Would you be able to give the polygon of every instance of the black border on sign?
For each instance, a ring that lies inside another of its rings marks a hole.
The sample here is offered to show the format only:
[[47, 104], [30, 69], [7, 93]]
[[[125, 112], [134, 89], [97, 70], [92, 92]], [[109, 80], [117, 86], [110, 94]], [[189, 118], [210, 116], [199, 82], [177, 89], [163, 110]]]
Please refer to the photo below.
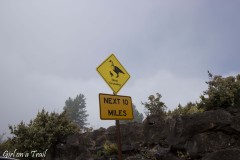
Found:
[[[127, 71], [119, 61], [113, 53], [105, 59], [96, 69], [100, 76], [102, 77], [107, 84], [112, 90], [116, 95], [126, 83], [130, 78], [131, 77], [129, 73]], [[112, 87], [111, 86], [100, 73], [99, 73], [98, 68], [104, 64], [111, 56], [115, 57], [115, 58], [117, 61], [124, 69], [129, 76], [120, 88], [115, 92], [114, 92]]]
[[[133, 120], [134, 118], [134, 116], [132, 104], [132, 98], [129, 96], [117, 95], [111, 94], [99, 93], [99, 101], [100, 115], [100, 119], [103, 120]], [[119, 97], [129, 97], [131, 100], [131, 104], [132, 114], [132, 118], [123, 119], [119, 118], [102, 118], [101, 115], [101, 106], [100, 99], [100, 95], [105, 95]]]

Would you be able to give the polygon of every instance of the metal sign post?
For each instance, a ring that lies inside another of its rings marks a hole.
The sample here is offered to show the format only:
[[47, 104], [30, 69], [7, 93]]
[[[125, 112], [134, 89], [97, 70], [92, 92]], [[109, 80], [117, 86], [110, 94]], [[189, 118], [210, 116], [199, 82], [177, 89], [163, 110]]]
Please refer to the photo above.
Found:
[[[120, 124], [119, 120], [116, 120], [116, 135], [117, 139], [118, 151], [118, 160], [122, 160], [122, 154], [121, 139], [121, 135]], [[117, 95], [114, 93], [113, 91], [113, 95]]]
[[118, 159], [121, 160], [122, 160], [122, 153], [121, 140], [121, 136], [120, 125], [119, 120], [116, 120], [116, 133], [117, 137], [118, 151]]
[[126, 70], [118, 60], [113, 53], [110, 56], [97, 67], [97, 71], [102, 77], [108, 85], [112, 90], [114, 95], [100, 94], [99, 93], [100, 111], [100, 118], [103, 120], [115, 120], [116, 124], [116, 133], [118, 149], [118, 160], [122, 160], [122, 155], [121, 136], [120, 125], [119, 120], [130, 120], [134, 118], [133, 113], [131, 97], [127, 96], [117, 96], [117, 94], [122, 87], [123, 87], [130, 77], [129, 73]]

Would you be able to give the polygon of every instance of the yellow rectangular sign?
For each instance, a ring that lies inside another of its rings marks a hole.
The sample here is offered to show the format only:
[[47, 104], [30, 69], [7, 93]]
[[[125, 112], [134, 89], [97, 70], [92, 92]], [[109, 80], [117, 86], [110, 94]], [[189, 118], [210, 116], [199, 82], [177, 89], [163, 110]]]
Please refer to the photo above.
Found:
[[131, 97], [127, 96], [112, 95], [108, 94], [104, 94], [100, 93], [99, 95], [100, 113], [100, 118], [103, 120], [131, 120], [134, 118], [133, 115], [132, 102]]

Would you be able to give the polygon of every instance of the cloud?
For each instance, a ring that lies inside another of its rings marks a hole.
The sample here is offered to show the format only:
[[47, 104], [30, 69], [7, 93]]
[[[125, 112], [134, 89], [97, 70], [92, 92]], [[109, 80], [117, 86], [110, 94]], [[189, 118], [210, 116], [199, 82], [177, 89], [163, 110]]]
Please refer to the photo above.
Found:
[[148, 100], [148, 96], [153, 94], [160, 93], [162, 96], [162, 100], [166, 105], [171, 110], [178, 106], [179, 102], [183, 105], [187, 104], [187, 102], [194, 102], [199, 101], [199, 97], [202, 93], [203, 91], [207, 89], [207, 87], [205, 83], [205, 79], [197, 78], [180, 77], [175, 75], [168, 71], [164, 70], [159, 70], [156, 74], [151, 76], [139, 79], [133, 80], [132, 84], [127, 86], [126, 93], [127, 95], [127, 93], [131, 95], [135, 104], [136, 104], [138, 109], [142, 112], [144, 111], [144, 107], [141, 105], [141, 102], [147, 102]]
[[1, 108], [3, 115], [1, 115], [1, 121], [0, 126], [3, 130], [7, 130], [6, 124], [16, 124], [23, 120], [23, 121], [28, 123], [31, 118], [34, 118], [38, 111], [39, 111], [43, 108], [50, 112], [54, 111], [58, 112], [62, 112], [63, 108], [68, 97], [75, 98], [77, 94], [81, 93], [85, 95], [86, 99], [87, 107], [87, 112], [89, 115], [88, 122], [90, 122], [90, 126], [97, 127], [103, 126], [106, 127], [113, 123], [113, 121], [100, 121], [99, 112], [99, 106], [98, 93], [103, 92], [108, 88], [101, 84], [104, 82], [99, 82], [99, 80], [87, 80], [89, 81], [77, 80], [68, 78], [64, 79], [51, 75], [30, 74], [18, 79], [17, 83], [12, 84], [11, 88], [4, 89], [5, 93], [1, 92], [2, 98], [0, 105], [2, 106]]
[[0, 125], [1, 131], [7, 130], [7, 124], [16, 124], [22, 120], [27, 121], [35, 116], [38, 110], [45, 106], [50, 111], [61, 111], [68, 96], [74, 98], [78, 93], [83, 93], [87, 99], [87, 108], [89, 115], [89, 122], [97, 127], [111, 125], [115, 121], [99, 121], [98, 93], [113, 93], [96, 72], [96, 67], [113, 52], [119, 60], [131, 75], [129, 82], [122, 88], [119, 94], [132, 96], [134, 102], [139, 110], [144, 111], [140, 101], [147, 101], [148, 96], [157, 92], [162, 94], [162, 99], [171, 110], [180, 103], [184, 105], [189, 101], [196, 101], [203, 90], [206, 90], [207, 70], [209, 70], [214, 74], [226, 75], [240, 72], [239, 57], [239, 31], [240, 26], [238, 2], [202, 1], [156, 1], [152, 3], [141, 0], [139, 1], [127, 1], [115, 2], [105, 1], [97, 2], [73, 1], [69, 2], [61, 1], [32, 1], [11, 3], [10, 1], [0, 1], [0, 71], [1, 75], [0, 82], [0, 105], [2, 111]]

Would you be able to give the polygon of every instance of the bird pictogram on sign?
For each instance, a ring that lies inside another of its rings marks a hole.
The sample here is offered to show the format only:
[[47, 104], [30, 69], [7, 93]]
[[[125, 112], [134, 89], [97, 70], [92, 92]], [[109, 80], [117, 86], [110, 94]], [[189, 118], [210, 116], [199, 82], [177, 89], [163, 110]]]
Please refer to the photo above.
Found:
[[[124, 74], [124, 72], [117, 66], [115, 66], [113, 61], [112, 60], [108, 61], [112, 63], [111, 64], [112, 69], [116, 74], [117, 75], [116, 78], [118, 78], [120, 73]], [[111, 77], [113, 77], [113, 75], [111, 71], [110, 72]]]

